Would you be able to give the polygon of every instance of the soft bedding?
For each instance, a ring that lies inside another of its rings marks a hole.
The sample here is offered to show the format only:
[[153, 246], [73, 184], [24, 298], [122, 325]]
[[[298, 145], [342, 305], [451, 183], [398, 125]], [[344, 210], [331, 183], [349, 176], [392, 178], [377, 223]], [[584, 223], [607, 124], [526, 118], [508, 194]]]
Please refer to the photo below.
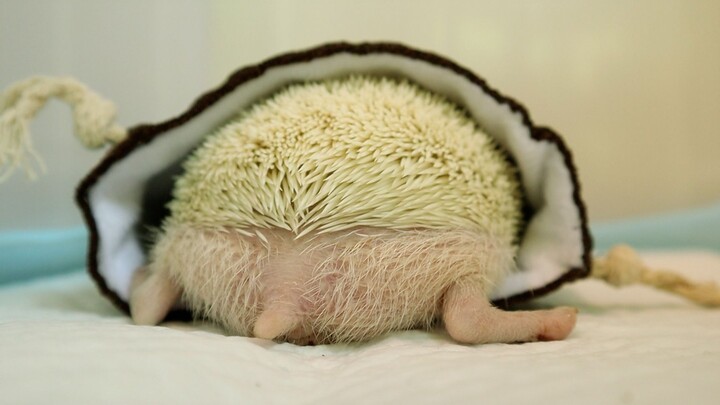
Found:
[[[193, 404], [198, 403], [432, 403], [673, 404], [716, 404], [720, 395], [720, 311], [699, 308], [681, 299], [640, 286], [618, 290], [593, 280], [579, 281], [530, 304], [535, 306], [574, 305], [580, 309], [577, 328], [567, 341], [506, 345], [462, 346], [451, 341], [444, 333], [412, 331], [395, 333], [365, 344], [301, 347], [249, 338], [226, 336], [208, 324], [167, 323], [157, 327], [136, 326], [101, 296], [85, 273], [79, 272], [0, 287], [0, 403], [16, 404], [31, 403], [153, 403]], [[690, 278], [720, 282], [720, 254], [709, 251], [655, 251], [642, 254], [650, 266], [679, 269]]]

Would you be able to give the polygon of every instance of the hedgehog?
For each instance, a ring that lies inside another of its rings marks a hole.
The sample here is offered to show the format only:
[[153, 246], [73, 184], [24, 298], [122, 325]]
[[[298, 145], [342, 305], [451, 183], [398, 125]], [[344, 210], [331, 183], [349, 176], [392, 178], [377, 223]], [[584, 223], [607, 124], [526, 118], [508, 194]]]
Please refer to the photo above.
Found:
[[169, 207], [170, 214], [157, 231], [147, 262], [134, 275], [129, 296], [132, 319], [139, 324], [158, 324], [175, 305], [190, 308], [196, 316], [216, 322], [232, 334], [304, 344], [366, 341], [389, 331], [431, 328], [441, 323], [451, 338], [462, 343], [521, 342], [564, 339], [572, 330], [576, 317], [574, 308], [505, 312], [493, 306], [488, 297], [499, 281], [515, 270], [515, 257], [523, 224], [523, 200], [518, 171], [506, 152], [458, 105], [411, 82], [390, 77], [360, 75], [291, 84], [241, 112], [205, 139], [183, 163], [183, 172], [175, 182]]

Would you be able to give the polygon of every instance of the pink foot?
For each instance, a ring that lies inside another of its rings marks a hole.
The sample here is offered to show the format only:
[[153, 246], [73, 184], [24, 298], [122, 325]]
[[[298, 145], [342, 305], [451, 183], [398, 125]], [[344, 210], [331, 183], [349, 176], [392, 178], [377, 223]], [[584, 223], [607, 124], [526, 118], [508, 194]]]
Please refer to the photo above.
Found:
[[548, 310], [507, 312], [491, 306], [480, 287], [466, 284], [455, 284], [446, 291], [443, 309], [443, 319], [447, 330], [451, 337], [459, 342], [471, 344], [486, 343], [507, 343], [560, 340], [566, 338], [571, 332], [576, 322], [577, 309], [564, 307]]

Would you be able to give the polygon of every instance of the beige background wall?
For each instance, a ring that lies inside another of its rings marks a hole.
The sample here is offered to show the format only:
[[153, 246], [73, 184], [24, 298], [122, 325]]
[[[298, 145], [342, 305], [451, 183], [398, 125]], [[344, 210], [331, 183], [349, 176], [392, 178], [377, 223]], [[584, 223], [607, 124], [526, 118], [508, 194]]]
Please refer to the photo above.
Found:
[[[120, 121], [127, 125], [164, 119], [181, 111], [197, 94], [219, 83], [230, 71], [281, 52], [335, 40], [392, 40], [441, 53], [474, 70], [500, 91], [524, 103], [537, 123], [551, 126], [561, 133], [574, 151], [592, 221], [658, 213], [720, 202], [720, 169], [716, 162], [720, 141], [720, 1], [686, 0], [449, 1], [375, 0], [366, 1], [294, 0], [130, 1], [34, 0], [0, 0], [0, 87], [35, 73], [73, 74], [120, 104]], [[0, 186], [0, 230], [78, 225], [82, 223], [72, 203], [72, 191], [77, 181], [100, 156], [82, 151], [70, 134], [69, 114], [60, 105], [52, 105], [34, 126], [35, 144], [47, 158], [50, 173], [38, 182], [28, 184], [21, 175]]]
[[212, 11], [212, 73], [218, 80], [233, 68], [283, 51], [334, 40], [394, 40], [441, 53], [474, 70], [501, 91], [524, 103], [536, 122], [552, 127], [561, 133], [574, 151], [592, 220], [602, 220], [664, 212], [720, 202], [720, 167], [717, 162], [720, 151], [720, 1], [663, 0], [469, 1], [331, 1], [264, 1], [260, 8], [255, 1], [216, 1]]

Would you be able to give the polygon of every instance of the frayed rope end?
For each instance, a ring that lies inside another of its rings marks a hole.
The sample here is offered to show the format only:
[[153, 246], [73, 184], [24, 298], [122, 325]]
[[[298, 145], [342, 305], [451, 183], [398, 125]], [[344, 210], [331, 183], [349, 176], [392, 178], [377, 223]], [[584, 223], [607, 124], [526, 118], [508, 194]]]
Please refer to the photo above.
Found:
[[38, 172], [42, 173], [46, 171], [45, 164], [33, 146], [29, 129], [31, 120], [51, 97], [56, 97], [71, 105], [73, 109], [74, 126], [76, 135], [87, 148], [98, 148], [109, 143], [116, 143], [127, 137], [127, 130], [115, 122], [116, 109], [113, 103], [101, 97], [73, 78], [35, 77], [12, 85], [0, 95], [0, 182], [7, 180], [17, 168], [22, 168], [30, 179], [36, 178]]

